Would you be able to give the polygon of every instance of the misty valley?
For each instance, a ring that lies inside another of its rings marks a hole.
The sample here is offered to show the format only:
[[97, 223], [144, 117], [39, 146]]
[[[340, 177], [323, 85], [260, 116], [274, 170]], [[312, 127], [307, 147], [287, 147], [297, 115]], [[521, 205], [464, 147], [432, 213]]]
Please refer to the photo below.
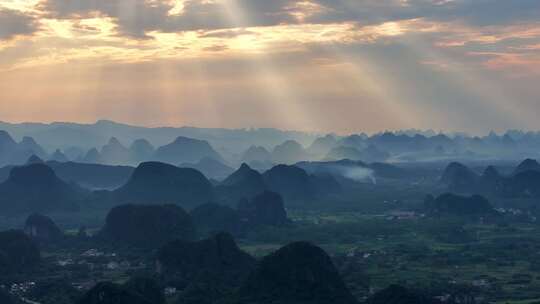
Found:
[[266, 129], [143, 128], [103, 120], [94, 124], [1, 124], [0, 141], [0, 303], [82, 304], [101, 303], [121, 304], [322, 303], [410, 304], [434, 303], [540, 303], [540, 165], [535, 159], [539, 157], [540, 133], [513, 131], [480, 137], [410, 130], [369, 135], [322, 135]]

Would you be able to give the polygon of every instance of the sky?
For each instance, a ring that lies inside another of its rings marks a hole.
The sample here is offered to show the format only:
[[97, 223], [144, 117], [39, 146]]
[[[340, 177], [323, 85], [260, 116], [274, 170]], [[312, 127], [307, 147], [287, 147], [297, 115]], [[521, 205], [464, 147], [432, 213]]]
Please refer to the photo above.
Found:
[[105, 119], [146, 126], [185, 126], [239, 128], [262, 127], [321, 132], [352, 133], [415, 128], [480, 133], [510, 129], [540, 130], [540, 1], [536, 0], [0, 0], [0, 120], [9, 122], [38, 121], [42, 122], [63, 121], [88, 122]]

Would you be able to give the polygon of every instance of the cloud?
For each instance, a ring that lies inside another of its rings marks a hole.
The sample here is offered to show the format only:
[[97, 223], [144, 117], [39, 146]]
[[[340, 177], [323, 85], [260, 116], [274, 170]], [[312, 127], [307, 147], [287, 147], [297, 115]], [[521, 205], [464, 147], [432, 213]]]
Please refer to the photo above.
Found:
[[37, 25], [35, 19], [31, 16], [26, 15], [16, 10], [4, 9], [0, 8], [0, 40], [9, 40], [17, 36], [24, 35], [30, 35], [37, 31]]
[[150, 31], [175, 32], [198, 30], [210, 30], [243, 27], [277, 25], [283, 23], [295, 23], [303, 7], [307, 10], [313, 10], [313, 6], [295, 6], [295, 4], [306, 2], [295, 0], [224, 0], [220, 1], [204, 0], [183, 0], [181, 10], [177, 11], [177, 5], [176, 1], [119, 0], [46, 0], [39, 5], [39, 9], [46, 12], [52, 18], [84, 18], [97, 15], [115, 18], [121, 33], [129, 36], [142, 38], [147, 37], [145, 33]]

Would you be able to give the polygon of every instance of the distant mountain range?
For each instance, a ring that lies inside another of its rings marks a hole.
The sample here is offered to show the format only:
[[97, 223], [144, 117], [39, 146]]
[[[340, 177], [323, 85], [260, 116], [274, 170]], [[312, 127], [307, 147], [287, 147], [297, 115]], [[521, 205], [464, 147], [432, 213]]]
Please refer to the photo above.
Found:
[[180, 136], [207, 141], [220, 150], [225, 149], [235, 153], [241, 153], [252, 145], [272, 147], [287, 140], [292, 139], [304, 144], [308, 144], [315, 139], [315, 135], [302, 132], [288, 131], [267, 128], [257, 129], [221, 129], [186, 127], [165, 127], [151, 128], [128, 125], [106, 120], [102, 120], [92, 124], [86, 124], [57, 122], [48, 124], [38, 123], [26, 123], [14, 124], [0, 121], [0, 130], [5, 130], [17, 138], [22, 138], [26, 136], [31, 136], [43, 144], [46, 149], [53, 150], [58, 148], [63, 149], [75, 146], [86, 150], [105, 145], [111, 137], [115, 137], [121, 142], [132, 142], [145, 137], [153, 146], [161, 146], [169, 143]]
[[500, 174], [498, 170], [492, 166], [487, 167], [481, 175], [477, 173], [461, 163], [452, 163], [447, 166], [440, 180], [441, 185], [447, 190], [457, 193], [474, 194], [484, 194], [493, 195], [510, 198], [540, 198], [540, 165], [536, 160], [530, 159], [526, 159], [518, 165], [510, 175], [506, 175]]
[[477, 137], [460, 134], [446, 134], [411, 130], [379, 133], [369, 136], [365, 134], [355, 134], [347, 136], [325, 135], [269, 129], [217, 129], [184, 127], [180, 128], [165, 127], [161, 128], [139, 127], [102, 120], [93, 124], [59, 123], [44, 124], [34, 123], [13, 124], [0, 122], [0, 162], [0, 166], [22, 164], [33, 154], [45, 160], [70, 161], [116, 165], [135, 165], [147, 161], [158, 161], [179, 165], [190, 164], [194, 166], [205, 158], [216, 160], [226, 166], [234, 167], [246, 163], [259, 170], [266, 170], [278, 164], [292, 164], [303, 161], [335, 161], [345, 159], [367, 162], [410, 162], [480, 160], [490, 159], [511, 160], [540, 157], [540, 132], [509, 131], [501, 135], [491, 133], [486, 136]]

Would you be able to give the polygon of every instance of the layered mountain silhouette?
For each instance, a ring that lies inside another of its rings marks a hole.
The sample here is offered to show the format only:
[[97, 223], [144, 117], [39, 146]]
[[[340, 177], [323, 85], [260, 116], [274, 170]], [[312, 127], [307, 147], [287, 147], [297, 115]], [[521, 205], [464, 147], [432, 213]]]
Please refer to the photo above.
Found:
[[131, 157], [130, 150], [120, 143], [119, 139], [112, 137], [106, 145], [102, 147], [101, 151], [100, 156], [101, 161], [106, 164], [127, 164], [131, 162]]
[[81, 162], [95, 164], [99, 164], [103, 161], [101, 156], [99, 152], [96, 148], [92, 148], [87, 152], [81, 160]]
[[455, 162], [451, 162], [446, 168], [441, 178], [441, 183], [445, 185], [449, 191], [461, 193], [473, 193], [479, 190], [478, 188], [479, 176], [474, 172], [463, 164]]
[[275, 147], [272, 153], [272, 159], [274, 163], [287, 164], [293, 164], [297, 162], [305, 160], [310, 158], [302, 145], [297, 142], [293, 140], [289, 140]]
[[[207, 291], [212, 297], [219, 296], [219, 290], [229, 291], [240, 286], [254, 268], [256, 263], [255, 259], [246, 253], [239, 249], [231, 235], [226, 233], [220, 233], [212, 237], [201, 241], [193, 242], [178, 240], [168, 243], [160, 249], [157, 255], [157, 271], [165, 281], [174, 284], [178, 287], [187, 289], [187, 294], [182, 295], [187, 298], [193, 296], [193, 292], [206, 283], [211, 283]], [[217, 290], [216, 294], [211, 294]]]
[[9, 133], [0, 130], [0, 166], [17, 165], [21, 165], [25, 163], [33, 154], [43, 159], [47, 158], [47, 154], [41, 146], [32, 138], [28, 136], [24, 137], [20, 143], [18, 143], [13, 139]]
[[278, 193], [266, 191], [250, 199], [252, 200], [245, 199], [240, 202], [238, 206], [238, 213], [243, 224], [249, 227], [266, 226], [281, 226], [289, 223], [284, 205], [283, 198]]
[[196, 163], [205, 158], [211, 158], [223, 162], [222, 156], [212, 148], [208, 142], [200, 140], [184, 137], [178, 137], [175, 141], [167, 145], [158, 148], [152, 158], [157, 161], [173, 164], [192, 163]]
[[130, 156], [131, 162], [138, 165], [139, 163], [144, 162], [150, 160], [155, 152], [155, 148], [150, 142], [145, 139], [136, 139], [132, 144], [129, 149]]
[[41, 257], [39, 249], [36, 243], [22, 231], [16, 230], [0, 231], [0, 273], [5, 275], [17, 272], [21, 272], [34, 270], [41, 263]]
[[[38, 164], [45, 164], [53, 169], [57, 176], [62, 180], [68, 183], [75, 183], [85, 188], [92, 189], [115, 189], [125, 184], [129, 179], [135, 168], [127, 166], [116, 166], [75, 162], [65, 162], [49, 161], [45, 162], [36, 156], [31, 156], [25, 165]], [[8, 166], [0, 168], [0, 182], [6, 181], [9, 177], [10, 172], [16, 166]]]
[[246, 198], [250, 198], [266, 190], [267, 188], [263, 176], [257, 171], [246, 164], [242, 164], [240, 168], [233, 173], [220, 183], [216, 188], [216, 192], [220, 200], [232, 205], [236, 204], [241, 199]]
[[193, 209], [190, 213], [199, 233], [203, 235], [207, 235], [222, 232], [227, 232], [233, 235], [239, 235], [243, 230], [243, 224], [241, 221], [240, 216], [236, 210], [230, 207], [214, 203], [207, 203], [199, 206]]
[[307, 150], [310, 154], [317, 156], [318, 158], [322, 158], [326, 155], [333, 149], [337, 147], [339, 143], [335, 136], [331, 135], [328, 135], [323, 137], [319, 137], [311, 144]]
[[528, 170], [516, 174], [509, 178], [505, 181], [503, 190], [502, 195], [506, 197], [510, 197], [531, 198], [529, 197], [540, 198], [540, 171], [534, 170]]
[[266, 149], [264, 147], [256, 146], [251, 146], [244, 152], [241, 158], [242, 162], [247, 163], [268, 163], [272, 161], [272, 156], [270, 152]]
[[68, 162], [69, 160], [68, 158], [61, 150], [57, 149], [49, 158], [50, 161], [63, 162]]
[[508, 176], [502, 176], [494, 166], [488, 166], [484, 171], [482, 175], [477, 174], [467, 167], [458, 163], [451, 163], [444, 172], [441, 181], [448, 191], [472, 194], [486, 194], [509, 198], [523, 198], [540, 197], [540, 170], [536, 170], [538, 162], [529, 159], [522, 162], [515, 168], [514, 173]]
[[312, 198], [316, 195], [317, 190], [312, 182], [309, 175], [302, 169], [295, 166], [282, 165], [278, 165], [267, 171], [263, 175], [264, 181], [269, 190], [279, 193], [286, 199], [297, 200], [302, 200]]
[[317, 304], [350, 303], [357, 303], [347, 288], [330, 258], [321, 248], [305, 242], [299, 242], [290, 244], [263, 258], [252, 273], [239, 290], [236, 296], [238, 300], [234, 303], [254, 303], [263, 304], [267, 303], [280, 304], [304, 304], [313, 303]]
[[383, 162], [389, 159], [391, 155], [389, 152], [381, 150], [375, 145], [371, 144], [364, 148], [365, 144], [347, 144], [346, 141], [340, 145], [337, 145], [333, 148], [325, 155], [324, 159], [329, 160], [340, 160], [345, 159], [361, 161], [368, 162]]
[[8, 179], [4, 182], [0, 184], [0, 208], [4, 214], [28, 214], [36, 212], [73, 211], [78, 210], [78, 202], [82, 197], [82, 193], [80, 189], [61, 180], [50, 167], [44, 164], [34, 164], [26, 166], [13, 168]]
[[191, 240], [195, 238], [195, 228], [190, 215], [180, 207], [173, 205], [123, 205], [112, 208], [107, 216], [105, 225], [99, 234], [101, 238], [141, 248], [158, 248], [170, 241], [177, 239]]
[[33, 155], [27, 160], [26, 165], [36, 164], [40, 164], [44, 163], [44, 160], [39, 157], [35, 155]]
[[81, 186], [91, 189], [114, 189], [126, 184], [136, 168], [125, 166], [116, 166], [97, 164], [92, 164], [73, 162], [61, 162], [51, 161], [46, 163], [50, 167], [52, 168], [59, 178], [69, 183], [76, 183]]
[[202, 173], [208, 178], [220, 181], [226, 178], [235, 171], [230, 167], [215, 159], [206, 157], [195, 163], [191, 164], [187, 163], [180, 164], [179, 167], [196, 169]]
[[265, 191], [250, 198], [243, 198], [238, 203], [237, 210], [228, 206], [211, 203], [202, 205], [192, 210], [191, 214], [198, 229], [203, 235], [224, 231], [236, 235], [242, 235], [255, 229], [262, 226], [282, 226], [290, 223], [284, 205], [283, 198], [277, 193]]
[[526, 159], [518, 165], [515, 169], [513, 174], [515, 175], [526, 171], [540, 171], [540, 163], [537, 161], [533, 159]]
[[33, 239], [40, 243], [44, 243], [53, 242], [60, 240], [64, 235], [61, 229], [56, 225], [52, 219], [46, 216], [37, 213], [29, 216], [26, 221], [24, 228], [24, 232]]
[[360, 161], [364, 159], [364, 155], [357, 149], [353, 147], [345, 146], [340, 146], [332, 149], [326, 154], [325, 159], [334, 160], [338, 160], [347, 159], [351, 160]]
[[41, 158], [46, 158], [47, 154], [45, 150], [34, 140], [34, 138], [27, 136], [26, 135], [18, 145], [18, 149], [21, 151], [26, 153], [30, 153], [37, 156]]
[[190, 168], [179, 168], [175, 166], [163, 163], [155, 162], [147, 162], [139, 165], [135, 170], [127, 183], [123, 186], [113, 192], [113, 197], [116, 203], [149, 204], [174, 204], [191, 208], [212, 201], [213, 197], [213, 189], [212, 185], [206, 177], [198, 171]]

